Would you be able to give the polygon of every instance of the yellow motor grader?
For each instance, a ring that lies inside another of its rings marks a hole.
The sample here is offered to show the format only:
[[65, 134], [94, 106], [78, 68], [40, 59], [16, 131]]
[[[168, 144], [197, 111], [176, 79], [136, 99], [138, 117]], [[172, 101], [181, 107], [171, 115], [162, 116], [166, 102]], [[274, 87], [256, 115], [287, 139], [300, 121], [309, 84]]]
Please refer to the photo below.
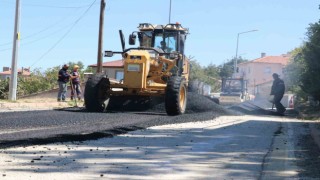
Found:
[[124, 37], [121, 30], [119, 31], [122, 45], [122, 51], [115, 52], [113, 51], [105, 51], [105, 57], [111, 57], [115, 54], [121, 54], [124, 62], [124, 76], [122, 80], [116, 82], [112, 81], [104, 74], [96, 74], [89, 77], [86, 84], [84, 97], [86, 109], [91, 112], [102, 112], [109, 108], [125, 106], [129, 103], [136, 103], [136, 106], [147, 106], [151, 97], [160, 97], [164, 102], [166, 111], [168, 115], [179, 115], [185, 112], [187, 100], [187, 90], [190, 68], [189, 61], [184, 54], [185, 41], [188, 34], [188, 29], [183, 27], [179, 24], [155, 25], [147, 23], [141, 23], [138, 27], [139, 31], [135, 31], [129, 35], [129, 45], [135, 45], [137, 36], [139, 41], [139, 46], [134, 48], [125, 48]]

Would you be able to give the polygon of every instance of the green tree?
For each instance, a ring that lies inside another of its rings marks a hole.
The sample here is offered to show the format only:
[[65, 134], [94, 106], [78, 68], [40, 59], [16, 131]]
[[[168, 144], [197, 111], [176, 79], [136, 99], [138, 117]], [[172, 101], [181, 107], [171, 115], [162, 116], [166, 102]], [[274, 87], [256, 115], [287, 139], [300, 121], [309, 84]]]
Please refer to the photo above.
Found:
[[320, 100], [320, 46], [320, 19], [319, 22], [313, 23], [315, 24], [310, 24], [310, 26], [307, 33], [308, 40], [305, 45], [305, 46], [302, 50], [302, 55], [301, 55], [304, 60], [305, 65], [303, 70], [301, 74], [301, 88], [307, 93], [311, 95], [318, 100]]
[[47, 83], [48, 81], [50, 85], [50, 89], [52, 89], [58, 87], [57, 83], [58, 77], [58, 73], [61, 68], [60, 66], [55, 66], [51, 68], [47, 68], [44, 72], [44, 75], [46, 79]]
[[84, 65], [81, 61], [73, 62], [69, 61], [67, 64], [69, 65], [69, 70], [71, 70], [72, 72], [74, 65], [78, 65], [79, 67], [79, 71], [82, 71], [84, 69]]
[[191, 67], [190, 78], [190, 82], [193, 81], [198, 81], [203, 82], [211, 86], [211, 91], [215, 91], [219, 90], [221, 85], [220, 86], [219, 69], [216, 65], [210, 64], [206, 67], [202, 67], [197, 61], [198, 60], [192, 60], [190, 61]]
[[9, 86], [9, 81], [10, 80], [6, 79], [1, 80], [0, 78], [0, 99], [6, 99], [8, 98]]
[[201, 66], [197, 61], [198, 60], [190, 60], [191, 69], [190, 76], [190, 80], [203, 79], [205, 77], [203, 68]]
[[305, 48], [304, 45], [303, 46], [296, 48], [290, 52], [288, 53], [292, 56], [291, 57], [287, 66], [285, 67], [284, 80], [287, 87], [288, 91], [290, 91], [297, 95], [298, 95], [299, 99], [304, 99], [306, 98], [306, 94], [301, 88], [302, 83], [301, 80], [301, 75], [306, 72], [306, 66], [304, 58], [302, 53], [304, 48]]
[[83, 72], [89, 73], [93, 73], [93, 68], [88, 66], [87, 67]]
[[220, 68], [217, 66], [211, 63], [208, 66], [204, 67], [204, 71], [206, 80], [205, 81], [212, 87], [212, 91], [214, 91], [215, 92], [220, 90], [221, 88], [221, 82], [219, 74], [220, 72]]
[[[234, 71], [234, 66], [235, 58], [234, 58], [230, 60], [227, 60], [227, 62], [219, 66], [220, 71], [219, 72], [220, 77], [223, 78], [227, 78], [232, 77], [232, 75]], [[244, 60], [241, 56], [237, 58], [237, 62], [238, 64], [249, 61], [245, 59]]]

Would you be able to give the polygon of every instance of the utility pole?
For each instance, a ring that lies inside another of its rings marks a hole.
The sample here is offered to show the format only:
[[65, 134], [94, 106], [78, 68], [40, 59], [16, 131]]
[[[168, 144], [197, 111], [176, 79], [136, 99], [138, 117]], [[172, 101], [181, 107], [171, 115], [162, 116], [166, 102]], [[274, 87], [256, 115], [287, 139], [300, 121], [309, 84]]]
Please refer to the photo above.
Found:
[[170, 0], [169, 13], [169, 25], [171, 22], [171, 10], [172, 0]]
[[102, 54], [103, 51], [103, 30], [104, 22], [104, 18], [105, 4], [106, 6], [105, 0], [101, 0], [100, 11], [99, 29], [99, 31], [98, 45], [97, 60], [97, 73], [101, 73], [102, 71], [103, 52]]
[[19, 26], [20, 26], [19, 22], [20, 16], [20, 0], [16, 0], [15, 22], [14, 30], [13, 43], [12, 59], [11, 72], [9, 87], [9, 100], [14, 101], [16, 101], [17, 87], [17, 78], [18, 74], [17, 67], [18, 51], [20, 38]]
[[252, 30], [238, 33], [237, 35], [237, 39], [236, 52], [234, 64], [234, 75], [232, 76], [235, 76], [237, 72], [238, 62], [237, 63], [238, 59], [238, 51], [239, 41], [239, 37], [241, 34], [253, 32], [257, 31], [259, 30], [254, 29], [256, 30]]

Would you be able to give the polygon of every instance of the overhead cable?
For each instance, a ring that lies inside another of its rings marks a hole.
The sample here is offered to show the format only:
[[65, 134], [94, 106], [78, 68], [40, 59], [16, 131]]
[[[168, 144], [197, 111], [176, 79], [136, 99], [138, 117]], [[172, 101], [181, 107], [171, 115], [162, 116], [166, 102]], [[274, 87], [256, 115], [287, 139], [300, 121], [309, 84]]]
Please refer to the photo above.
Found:
[[75, 26], [88, 12], [92, 7], [96, 1], [97, 0], [94, 0], [91, 4], [81, 16], [76, 20], [65, 34], [52, 46], [42, 55], [41, 54], [40, 58], [35, 61], [31, 66], [32, 67], [41, 60], [48, 54], [63, 40], [71, 31]]

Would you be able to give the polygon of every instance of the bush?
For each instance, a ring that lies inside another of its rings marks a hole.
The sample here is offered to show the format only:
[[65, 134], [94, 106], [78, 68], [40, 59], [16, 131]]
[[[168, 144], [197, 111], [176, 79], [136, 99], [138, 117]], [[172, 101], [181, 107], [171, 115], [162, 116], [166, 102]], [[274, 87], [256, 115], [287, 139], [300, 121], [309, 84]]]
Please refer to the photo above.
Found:
[[[17, 92], [17, 97], [26, 96], [32, 94], [49, 90], [51, 90], [58, 87], [57, 82], [58, 77], [58, 73], [61, 68], [60, 66], [54, 66], [56, 67], [46, 69], [45, 71], [41, 71], [41, 69], [34, 69], [29, 77], [18, 76], [18, 80], [17, 85], [18, 83]], [[9, 80], [7, 79], [5, 80], [0, 80], [0, 99], [8, 99], [9, 89]], [[70, 68], [71, 66], [70, 71], [71, 71], [74, 64], [78, 64], [81, 68], [79, 70], [83, 69], [83, 64], [79, 61], [76, 63], [69, 62]], [[81, 76], [83, 79], [83, 73], [82, 74], [80, 70]]]
[[6, 99], [8, 98], [9, 90], [9, 83], [8, 79], [4, 79], [6, 80], [0, 80], [0, 99]]

